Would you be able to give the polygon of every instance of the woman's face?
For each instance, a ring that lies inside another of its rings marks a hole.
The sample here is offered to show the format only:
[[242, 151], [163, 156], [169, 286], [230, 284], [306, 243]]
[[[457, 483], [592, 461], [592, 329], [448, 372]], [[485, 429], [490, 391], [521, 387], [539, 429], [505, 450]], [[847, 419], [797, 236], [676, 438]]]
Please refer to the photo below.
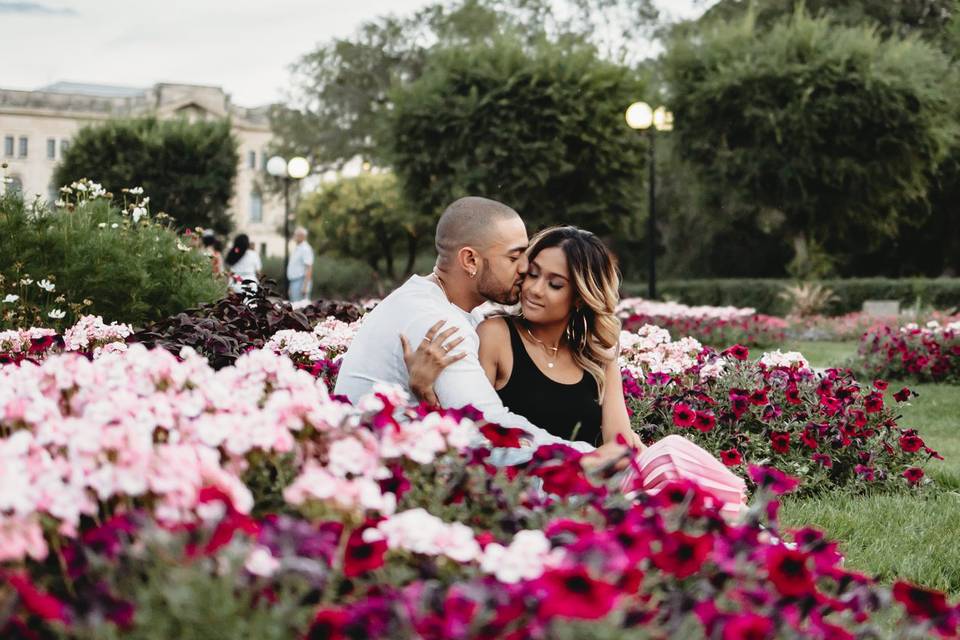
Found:
[[529, 321], [540, 324], [558, 322], [566, 322], [573, 308], [574, 296], [574, 287], [571, 281], [566, 256], [560, 247], [551, 247], [541, 251], [529, 264], [521, 289], [521, 306], [524, 317]]

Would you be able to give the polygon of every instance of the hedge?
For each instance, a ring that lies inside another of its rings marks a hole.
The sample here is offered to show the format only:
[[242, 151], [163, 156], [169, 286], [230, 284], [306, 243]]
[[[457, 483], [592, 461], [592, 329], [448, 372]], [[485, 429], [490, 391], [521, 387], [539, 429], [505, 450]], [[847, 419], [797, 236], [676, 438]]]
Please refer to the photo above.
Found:
[[[831, 314], [841, 314], [860, 310], [865, 300], [899, 300], [902, 307], [916, 304], [941, 309], [960, 307], [960, 278], [858, 278], [822, 280], [822, 284], [834, 292], [839, 299], [828, 308]], [[753, 307], [762, 313], [781, 315], [787, 312], [787, 304], [777, 295], [795, 281], [787, 279], [691, 279], [687, 280], [669, 280], [658, 283], [662, 297], [693, 305]], [[622, 289], [623, 296], [643, 296], [646, 292], [646, 284], [641, 282], [624, 282]]]

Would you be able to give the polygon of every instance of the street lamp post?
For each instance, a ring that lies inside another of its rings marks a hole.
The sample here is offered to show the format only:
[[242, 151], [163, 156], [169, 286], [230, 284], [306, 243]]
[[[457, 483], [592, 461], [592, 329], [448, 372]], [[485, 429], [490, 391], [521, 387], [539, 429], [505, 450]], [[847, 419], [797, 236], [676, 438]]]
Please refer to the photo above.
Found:
[[654, 111], [646, 102], [634, 102], [627, 110], [625, 116], [627, 124], [633, 129], [644, 131], [649, 130], [649, 211], [647, 228], [648, 242], [648, 299], [656, 299], [656, 260], [655, 256], [656, 246], [656, 207], [655, 203], [656, 187], [655, 158], [655, 131], [668, 131], [673, 129], [673, 114], [661, 105]]
[[309, 174], [310, 168], [309, 162], [304, 157], [293, 157], [289, 162], [280, 156], [273, 156], [268, 160], [266, 169], [270, 175], [283, 180], [284, 204], [284, 250], [283, 273], [283, 289], [286, 293], [289, 288], [289, 282], [287, 276], [287, 268], [289, 260], [289, 242], [290, 238], [289, 221], [290, 216], [289, 205], [289, 189], [291, 182], [301, 180]]

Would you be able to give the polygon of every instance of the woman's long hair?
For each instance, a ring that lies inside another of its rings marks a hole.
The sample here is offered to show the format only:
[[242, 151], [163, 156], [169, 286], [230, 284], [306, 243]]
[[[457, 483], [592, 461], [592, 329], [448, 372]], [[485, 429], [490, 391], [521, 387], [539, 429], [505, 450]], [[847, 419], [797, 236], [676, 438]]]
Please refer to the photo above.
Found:
[[236, 264], [243, 256], [249, 248], [250, 243], [247, 234], [238, 234], [235, 239], [232, 247], [226, 256], [225, 261], [227, 265], [232, 266]]
[[542, 250], [556, 246], [562, 250], [566, 258], [574, 291], [573, 308], [566, 333], [574, 361], [596, 380], [601, 402], [605, 391], [605, 368], [611, 357], [616, 357], [615, 348], [619, 340], [621, 324], [615, 313], [619, 298], [620, 276], [615, 258], [603, 243], [592, 233], [573, 226], [559, 226], [545, 229], [534, 236], [528, 250], [528, 259], [532, 262]]

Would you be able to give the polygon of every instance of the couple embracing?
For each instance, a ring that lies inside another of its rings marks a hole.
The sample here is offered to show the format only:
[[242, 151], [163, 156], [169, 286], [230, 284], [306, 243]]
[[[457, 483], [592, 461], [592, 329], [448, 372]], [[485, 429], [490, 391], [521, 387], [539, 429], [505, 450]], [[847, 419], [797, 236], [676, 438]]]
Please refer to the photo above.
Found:
[[[526, 431], [523, 448], [498, 451], [500, 464], [518, 464], [528, 460], [540, 445], [562, 443], [585, 453], [584, 465], [597, 465], [625, 457], [629, 447], [642, 452], [638, 461], [648, 492], [679, 476], [694, 480], [716, 496], [730, 516], [739, 511], [745, 494], [744, 482], [704, 450], [679, 436], [668, 436], [647, 449], [630, 427], [617, 359], [620, 324], [614, 312], [618, 302], [619, 277], [614, 257], [599, 239], [588, 231], [568, 226], [549, 228], [528, 239], [525, 224], [517, 212], [502, 203], [479, 197], [465, 197], [451, 204], [443, 213], [436, 228], [437, 265], [429, 276], [414, 276], [388, 296], [366, 317], [342, 363], [335, 392], [355, 402], [379, 383], [397, 384], [430, 403], [451, 409], [471, 405], [482, 412], [487, 421]], [[519, 314], [502, 309], [519, 303]], [[483, 312], [495, 305], [502, 305], [500, 312]]]

